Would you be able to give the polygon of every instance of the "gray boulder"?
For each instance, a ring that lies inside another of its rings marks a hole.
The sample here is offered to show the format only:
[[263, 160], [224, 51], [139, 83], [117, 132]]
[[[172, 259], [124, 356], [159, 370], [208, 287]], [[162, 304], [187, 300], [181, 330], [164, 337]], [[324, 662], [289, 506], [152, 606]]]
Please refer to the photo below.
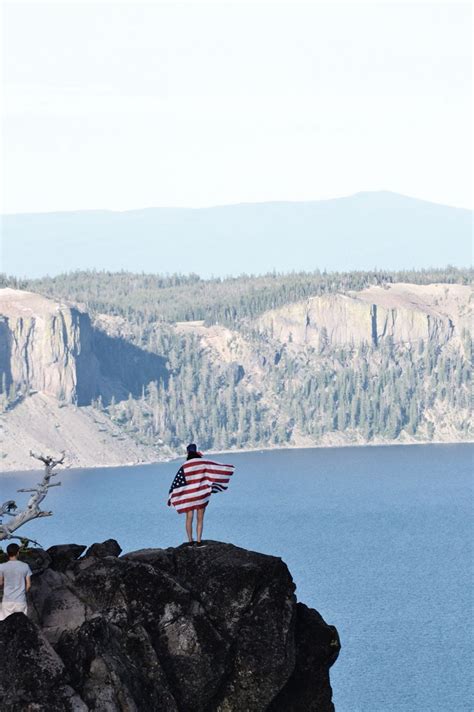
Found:
[[[121, 548], [109, 546], [109, 542], [91, 547], [85, 557], [76, 559], [64, 549], [50, 552], [50, 566], [33, 577], [30, 606], [33, 622], [21, 617], [23, 626], [12, 643], [9, 638], [16, 616], [0, 624], [0, 655], [9, 646], [9, 676], [27, 680], [30, 666], [33, 679], [37, 679], [41, 654], [44, 649], [50, 681], [37, 692], [34, 684], [21, 686], [22, 705], [43, 703], [54, 689], [58, 696], [51, 710], [70, 710], [73, 703], [94, 711], [184, 712], [333, 712], [329, 671], [341, 648], [335, 627], [327, 625], [316, 611], [296, 602], [293, 580], [281, 559], [249, 551], [227, 544], [209, 541], [204, 548], [188, 547], [140, 550], [120, 557], [104, 552]], [[0, 686], [0, 710], [14, 710], [12, 692]], [[28, 641], [35, 637], [38, 654], [30, 660], [27, 653]], [[15, 658], [23, 661], [21, 673], [15, 669]]]

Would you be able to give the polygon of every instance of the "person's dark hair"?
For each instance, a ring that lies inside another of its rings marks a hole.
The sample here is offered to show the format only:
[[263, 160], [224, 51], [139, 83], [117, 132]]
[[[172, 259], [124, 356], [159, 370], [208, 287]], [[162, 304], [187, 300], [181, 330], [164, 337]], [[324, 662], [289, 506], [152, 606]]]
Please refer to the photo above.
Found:
[[14, 557], [18, 555], [20, 549], [19, 545], [15, 543], [12, 543], [7, 546], [7, 555], [10, 557]]
[[187, 457], [186, 459], [188, 460], [196, 458], [201, 458], [202, 454], [201, 453], [197, 451], [197, 447], [195, 443], [190, 443], [187, 447]]
[[187, 457], [186, 459], [188, 460], [198, 458], [202, 458], [202, 454], [200, 452], [194, 451], [190, 451], [192, 452], [188, 452]]

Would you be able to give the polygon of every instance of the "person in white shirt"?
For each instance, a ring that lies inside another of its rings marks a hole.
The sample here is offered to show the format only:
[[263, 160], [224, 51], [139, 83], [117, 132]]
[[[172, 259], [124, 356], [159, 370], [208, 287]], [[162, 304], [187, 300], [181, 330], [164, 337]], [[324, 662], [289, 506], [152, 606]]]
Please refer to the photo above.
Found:
[[3, 598], [0, 607], [0, 621], [3, 620], [13, 613], [20, 612], [27, 614], [27, 608], [26, 593], [30, 590], [32, 572], [27, 564], [18, 560], [19, 546], [14, 543], [10, 543], [7, 547], [8, 562], [0, 564], [0, 585], [3, 585]]

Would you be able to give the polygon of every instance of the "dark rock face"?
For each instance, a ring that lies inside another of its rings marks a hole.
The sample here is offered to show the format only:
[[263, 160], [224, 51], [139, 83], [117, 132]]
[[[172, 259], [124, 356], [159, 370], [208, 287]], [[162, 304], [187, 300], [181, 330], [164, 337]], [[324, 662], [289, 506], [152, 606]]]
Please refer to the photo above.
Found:
[[85, 555], [87, 557], [94, 556], [98, 558], [103, 558], [109, 556], [117, 557], [121, 554], [122, 550], [120, 546], [116, 540], [112, 539], [109, 539], [101, 543], [96, 543], [91, 546], [87, 551]]
[[85, 550], [86, 546], [74, 544], [67, 544], [65, 545], [56, 545], [49, 548], [47, 552], [51, 559], [51, 567], [57, 571], [65, 571], [69, 564], [80, 557]]
[[79, 697], [67, 683], [67, 675], [62, 661], [42, 634], [38, 627], [22, 614], [17, 613], [10, 616], [0, 624], [0, 700], [2, 712], [21, 712], [25, 710], [38, 710], [52, 712], [60, 712], [67, 710], [82, 712], [88, 709]]
[[279, 559], [211, 541], [205, 548], [149, 549], [127, 554], [118, 559], [110, 540], [90, 548], [85, 557], [76, 560], [77, 548], [54, 547], [48, 552], [49, 566], [33, 577], [29, 619], [18, 613], [0, 624], [0, 706], [1, 712], [75, 710], [166, 712], [332, 712], [329, 669], [336, 659], [340, 648], [336, 628], [327, 625], [318, 613], [295, 601], [293, 582], [285, 564]]
[[21, 556], [22, 560], [28, 564], [33, 574], [38, 574], [46, 570], [50, 566], [51, 562], [51, 558], [47, 551], [38, 548], [29, 549], [29, 550]]
[[336, 660], [340, 650], [340, 643], [337, 631], [333, 626], [326, 625], [320, 614], [301, 603], [297, 603], [295, 635], [296, 651], [295, 667], [292, 674], [287, 683], [268, 709], [272, 711], [301, 712], [308, 710], [322, 710], [331, 709], [331, 688], [329, 682], [329, 669]]

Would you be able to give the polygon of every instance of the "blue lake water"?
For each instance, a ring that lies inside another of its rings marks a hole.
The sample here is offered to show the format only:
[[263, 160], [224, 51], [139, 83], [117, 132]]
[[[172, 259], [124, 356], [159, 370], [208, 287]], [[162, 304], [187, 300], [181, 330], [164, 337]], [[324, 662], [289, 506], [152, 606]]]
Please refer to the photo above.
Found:
[[[228, 492], [214, 496], [206, 513], [204, 536], [283, 557], [294, 576], [298, 599], [317, 609], [328, 622], [337, 626], [344, 647], [330, 674], [337, 712], [470, 712], [474, 709], [472, 664], [473, 644], [473, 508], [472, 465], [473, 445], [430, 445], [274, 451], [226, 455], [214, 458], [235, 463], [237, 470]], [[44, 504], [55, 516], [30, 523], [18, 532], [39, 540], [45, 546], [69, 542], [88, 544], [114, 536], [125, 550], [154, 546], [172, 546], [184, 541], [184, 518], [165, 506], [169, 485], [177, 469], [176, 462], [159, 465], [91, 470], [64, 470], [61, 475], [62, 487], [52, 489]], [[17, 488], [30, 486], [38, 480], [38, 473], [2, 474], [0, 500], [15, 498], [21, 504], [28, 495], [15, 494]]]

